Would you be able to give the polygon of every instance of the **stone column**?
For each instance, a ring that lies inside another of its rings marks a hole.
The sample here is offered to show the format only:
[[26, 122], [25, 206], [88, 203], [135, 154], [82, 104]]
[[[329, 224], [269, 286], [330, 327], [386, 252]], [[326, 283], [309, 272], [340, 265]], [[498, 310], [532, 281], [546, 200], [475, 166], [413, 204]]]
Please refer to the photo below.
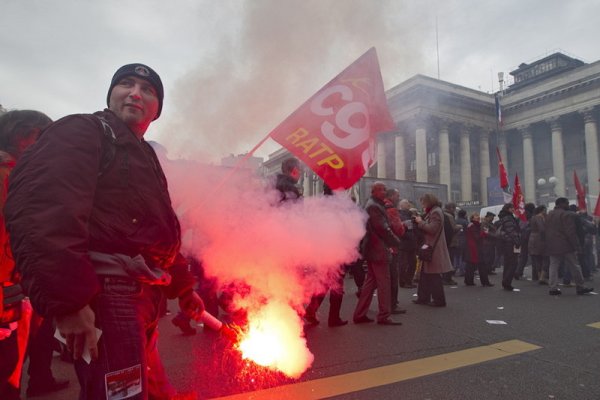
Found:
[[402, 180], [406, 180], [406, 165], [405, 146], [404, 137], [402, 133], [398, 133], [395, 137], [395, 179]]
[[534, 149], [533, 151], [533, 138], [530, 130], [530, 126], [526, 126], [518, 129], [522, 135], [524, 168], [524, 173], [522, 189], [524, 193], [525, 202], [535, 202], [536, 197], [535, 176]]
[[461, 198], [463, 201], [472, 200], [472, 183], [471, 174], [472, 166], [471, 168], [470, 149], [470, 141], [469, 132], [467, 128], [462, 128], [460, 134], [460, 155], [461, 163], [460, 167], [461, 177]]
[[386, 178], [386, 164], [385, 160], [386, 160], [385, 154], [386, 152], [385, 143], [383, 135], [380, 135], [377, 144], [377, 178]]
[[313, 172], [311, 171], [309, 172], [305, 172], [303, 178], [302, 184], [303, 194], [304, 197], [308, 197], [314, 195], [314, 193], [312, 193], [312, 185], [311, 185], [313, 177], [312, 176]]
[[449, 133], [448, 126], [447, 122], [443, 121], [440, 127], [439, 134], [439, 169], [440, 183], [447, 185], [447, 198], [450, 199], [451, 197], [451, 181], [450, 158]]
[[[587, 178], [588, 188], [587, 193], [596, 196], [600, 189], [600, 182], [598, 182], [600, 165], [599, 157], [597, 120], [591, 110], [584, 110], [585, 138], [586, 156]], [[590, 207], [594, 207], [593, 203]]]
[[480, 135], [479, 149], [480, 169], [480, 200], [482, 205], [487, 206], [487, 197], [488, 193], [487, 188], [487, 178], [491, 176], [490, 160], [489, 151], [489, 131], [483, 130]]
[[565, 167], [564, 154], [562, 126], [558, 118], [554, 118], [549, 121], [551, 130], [552, 155], [553, 175], [557, 178], [557, 182], [554, 188], [556, 195], [563, 198], [566, 194], [565, 188], [566, 186], [565, 175]]
[[416, 164], [416, 182], [428, 182], [428, 172], [427, 155], [426, 136], [426, 132], [425, 123], [422, 121], [420, 121], [415, 133]]

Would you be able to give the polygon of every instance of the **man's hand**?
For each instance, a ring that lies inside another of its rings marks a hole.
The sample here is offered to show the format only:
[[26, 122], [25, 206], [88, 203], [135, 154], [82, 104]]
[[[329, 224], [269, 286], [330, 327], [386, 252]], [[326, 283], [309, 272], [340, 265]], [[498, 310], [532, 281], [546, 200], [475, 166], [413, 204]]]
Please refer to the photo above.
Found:
[[201, 314], [205, 309], [204, 303], [198, 294], [195, 291], [191, 290], [185, 293], [179, 297], [179, 306], [182, 312], [191, 318], [195, 320], [199, 320]]
[[85, 348], [89, 349], [90, 355], [93, 360], [98, 359], [97, 337], [94, 323], [95, 321], [95, 315], [89, 305], [87, 305], [77, 312], [61, 316], [56, 318], [57, 328], [66, 341], [68, 351], [72, 353], [75, 360], [80, 359]]

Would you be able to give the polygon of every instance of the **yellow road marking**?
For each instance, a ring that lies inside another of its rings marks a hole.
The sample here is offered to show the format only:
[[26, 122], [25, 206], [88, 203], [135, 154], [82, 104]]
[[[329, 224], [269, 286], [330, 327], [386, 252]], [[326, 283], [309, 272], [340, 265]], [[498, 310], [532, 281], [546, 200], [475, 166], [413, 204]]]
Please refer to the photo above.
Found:
[[593, 323], [586, 325], [593, 328], [595, 328], [600, 329], [600, 322], [595, 322], [597, 323]]
[[361, 371], [288, 385], [252, 392], [238, 394], [217, 398], [221, 400], [257, 399], [264, 400], [301, 399], [305, 400], [320, 399], [390, 384], [450, 370], [540, 349], [540, 346], [517, 340], [512, 340], [488, 345], [395, 364]]

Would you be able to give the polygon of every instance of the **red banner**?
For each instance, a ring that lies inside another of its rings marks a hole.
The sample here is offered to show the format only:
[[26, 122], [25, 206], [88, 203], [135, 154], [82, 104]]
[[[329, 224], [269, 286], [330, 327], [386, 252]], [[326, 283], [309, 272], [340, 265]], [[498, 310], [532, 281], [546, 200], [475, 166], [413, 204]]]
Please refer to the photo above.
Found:
[[594, 213], [595, 216], [600, 217], [600, 196], [598, 196], [598, 197], [595, 208]]
[[349, 188], [362, 177], [375, 160], [376, 136], [379, 132], [388, 131], [395, 127], [388, 109], [378, 61], [375, 48], [371, 48], [363, 55], [309, 99], [270, 133], [271, 137], [300, 159], [318, 175], [332, 189]]
[[498, 162], [498, 168], [500, 183], [500, 187], [505, 190], [506, 190], [509, 185], [508, 176], [507, 172], [502, 160], [500, 151], [499, 151], [498, 147], [496, 147]]
[[523, 221], [526, 221], [526, 215], [524, 207], [525, 205], [524, 196], [521, 188], [519, 179], [517, 174], [515, 174], [514, 189], [512, 201], [515, 211], [515, 216], [519, 218]]
[[576, 173], [576, 170], [574, 170], [574, 182], [576, 190], [577, 201], [578, 209], [581, 210], [586, 210], [587, 212], [586, 196], [585, 189], [581, 183]]

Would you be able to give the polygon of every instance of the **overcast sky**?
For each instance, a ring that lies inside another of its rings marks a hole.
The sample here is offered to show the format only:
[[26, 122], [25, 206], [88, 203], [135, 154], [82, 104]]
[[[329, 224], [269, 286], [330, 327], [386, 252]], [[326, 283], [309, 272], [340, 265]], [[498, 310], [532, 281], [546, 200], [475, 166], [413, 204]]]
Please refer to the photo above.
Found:
[[[6, 109], [37, 109], [56, 119], [68, 114], [93, 112], [105, 107], [106, 93], [112, 74], [121, 65], [133, 62], [146, 63], [159, 73], [165, 87], [165, 102], [162, 115], [151, 127], [145, 138], [160, 142], [167, 148], [170, 158], [181, 157], [217, 161], [223, 156], [247, 152], [298, 106], [372, 46], [377, 47], [385, 88], [389, 89], [416, 74], [438, 77], [437, 47], [439, 51], [440, 79], [486, 92], [498, 91], [497, 72], [512, 72], [521, 62], [530, 62], [558, 50], [589, 63], [600, 60], [600, 22], [600, 2], [596, 0], [549, 1], [545, 0], [392, 0], [388, 1], [368, 0], [138, 0], [0, 0], [0, 103]], [[279, 146], [269, 140], [256, 154], [264, 157]], [[436, 47], [436, 19], [440, 39]]]

